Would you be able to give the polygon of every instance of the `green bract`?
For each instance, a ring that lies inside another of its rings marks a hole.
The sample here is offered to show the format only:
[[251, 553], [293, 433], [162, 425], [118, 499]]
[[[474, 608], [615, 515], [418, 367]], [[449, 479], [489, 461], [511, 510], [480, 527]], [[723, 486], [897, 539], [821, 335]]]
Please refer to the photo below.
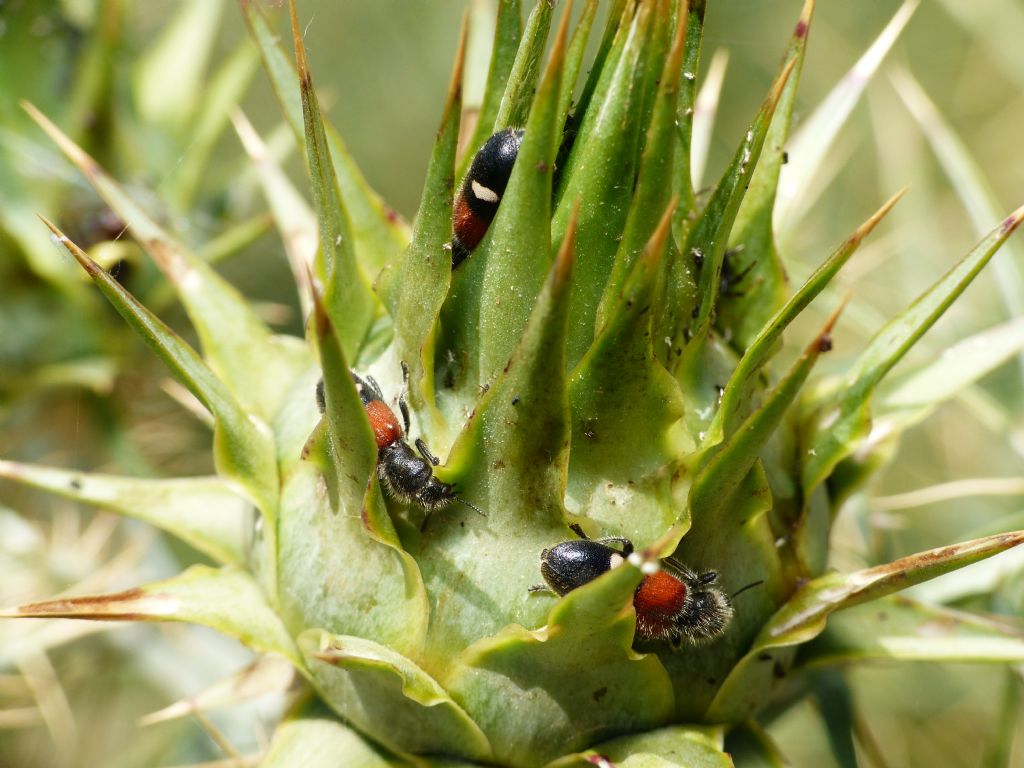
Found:
[[[879, 421], [873, 394], [886, 374], [956, 299], [1024, 218], [1018, 209], [881, 331], [837, 378], [814, 376], [842, 306], [786, 365], [775, 360], [785, 330], [832, 280], [899, 197], [886, 202], [800, 285], [788, 286], [774, 238], [773, 210], [815, 2], [806, 1], [774, 82], [720, 179], [706, 196], [692, 189], [690, 148], [705, 3], [658, 0], [613, 1], [592, 68], [578, 83], [599, 3], [587, 1], [575, 30], [567, 6], [553, 35], [554, 2], [540, 0], [523, 25], [519, 0], [500, 1], [486, 93], [470, 147], [506, 126], [525, 126], [525, 139], [500, 208], [483, 242], [453, 275], [450, 256], [452, 197], [471, 155], [457, 159], [465, 44], [463, 34], [419, 210], [410, 232], [371, 191], [319, 106], [293, 3], [294, 66], [255, 1], [239, 4], [310, 172], [312, 209], [292, 187], [243, 115], [234, 118], [283, 237], [308, 317], [307, 340], [273, 335], [241, 295], [137, 205], [126, 190], [34, 107], [26, 106], [168, 277], [197, 332], [195, 351], [49, 221], [50, 232], [211, 416], [216, 477], [167, 480], [123, 479], [0, 461], [0, 475], [149, 522], [189, 542], [218, 564], [119, 594], [36, 603], [6, 611], [5, 616], [181, 621], [207, 625], [294, 664], [310, 693], [279, 727], [263, 766], [587, 766], [600, 754], [621, 766], [730, 766], [729, 752], [776, 760], [754, 718], [801, 669], [862, 657], [1024, 660], [1021, 639], [983, 621], [959, 623], [958, 638], [975, 638], [988, 653], [959, 653], [967, 644], [914, 641], [914, 629], [945, 610], [890, 598], [894, 592], [1018, 545], [1024, 532], [994, 534], [846, 575], [828, 570], [829, 530], [840, 506], [882, 462], [892, 439], [937, 404], [1020, 350], [1019, 334], [993, 332], [969, 371], [922, 372], [888, 395]], [[633, 594], [644, 575], [629, 562], [561, 598], [533, 592], [541, 550], [570, 538], [573, 521], [595, 536], [627, 536], [648, 562], [671, 555], [694, 568], [716, 570], [729, 594], [750, 583], [723, 638], [699, 648], [634, 642]], [[383, 493], [375, 471], [377, 447], [349, 368], [377, 377], [388, 396], [399, 392], [402, 362], [409, 366], [413, 432], [445, 459], [435, 474], [488, 514], [455, 504], [429, 518]], [[832, 631], [830, 614], [875, 600], [886, 600], [907, 643], [880, 644], [869, 613], [849, 611]], [[323, 376], [326, 408], [320, 415], [313, 390]]]

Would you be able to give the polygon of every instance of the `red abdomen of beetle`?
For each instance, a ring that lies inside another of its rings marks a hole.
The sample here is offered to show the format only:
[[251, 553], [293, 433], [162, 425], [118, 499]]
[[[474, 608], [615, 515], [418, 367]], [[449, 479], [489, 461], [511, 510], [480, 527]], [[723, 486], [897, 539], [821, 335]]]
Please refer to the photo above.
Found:
[[378, 449], [383, 448], [401, 439], [403, 435], [402, 427], [391, 408], [384, 402], [380, 400], [374, 400], [366, 404], [366, 410], [375, 438]]
[[687, 588], [685, 584], [670, 573], [663, 570], [644, 578], [634, 596], [634, 605], [637, 616], [637, 631], [640, 636], [646, 638], [664, 638], [672, 633], [676, 619], [683, 609], [687, 596]]

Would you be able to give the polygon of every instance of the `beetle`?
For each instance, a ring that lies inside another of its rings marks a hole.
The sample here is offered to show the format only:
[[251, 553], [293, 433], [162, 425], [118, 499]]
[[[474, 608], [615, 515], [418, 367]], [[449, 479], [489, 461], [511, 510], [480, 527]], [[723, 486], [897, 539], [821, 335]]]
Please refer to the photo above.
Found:
[[[733, 610], [730, 598], [717, 587], [718, 575], [715, 571], [696, 572], [675, 559], [667, 558], [654, 568], [644, 570], [644, 577], [634, 593], [633, 603], [636, 613], [636, 628], [638, 640], [669, 641], [673, 646], [705, 644], [721, 636], [732, 618]], [[530, 591], [552, 591], [561, 596], [597, 578], [635, 556], [633, 542], [623, 537], [589, 539], [578, 525], [571, 525], [572, 530], [581, 538], [560, 543], [542, 551], [540, 569], [546, 585], [531, 586]]]
[[453, 268], [458, 267], [481, 241], [495, 216], [509, 180], [525, 134], [522, 129], [507, 128], [492, 135], [477, 152], [461, 185], [453, 207], [453, 235], [451, 246]]
[[[433, 467], [440, 463], [420, 437], [415, 440], [416, 453], [405, 439], [410, 427], [410, 416], [403, 391], [398, 403], [402, 418], [401, 424], [391, 407], [385, 402], [383, 393], [375, 380], [369, 376], [364, 378], [354, 371], [349, 371], [368, 416], [378, 450], [377, 467], [378, 476], [389, 493], [402, 501], [417, 505], [429, 514], [456, 501], [469, 507], [481, 515], [486, 515], [482, 510], [459, 496], [452, 485], [439, 480], [433, 473]], [[316, 387], [316, 400], [321, 413], [326, 410], [323, 378]], [[403, 362], [402, 366], [404, 379], [408, 380], [408, 368]]]

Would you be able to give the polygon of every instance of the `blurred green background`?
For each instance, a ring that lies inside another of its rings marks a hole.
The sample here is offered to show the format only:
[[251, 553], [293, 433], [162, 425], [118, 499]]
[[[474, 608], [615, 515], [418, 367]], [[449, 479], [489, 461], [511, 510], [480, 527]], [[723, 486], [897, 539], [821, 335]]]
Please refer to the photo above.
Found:
[[[85, 184], [17, 104], [26, 98], [68, 131], [184, 240], [207, 253], [280, 330], [301, 334], [301, 316], [279, 238], [265, 219], [266, 206], [222, 104], [208, 94], [237, 80], [241, 107], [302, 189], [305, 176], [266, 78], [247, 47], [242, 15], [230, 0], [0, 0], [0, 457], [147, 476], [208, 472], [207, 431], [169, 394], [163, 369], [48, 241], [36, 211], [60, 222], [81, 242], [96, 245], [124, 282], [188, 338], [191, 331], [158, 278]], [[1024, 198], [1024, 4], [1017, 0], [925, 0], [918, 7], [822, 161], [806, 212], [779, 239], [792, 278], [801, 278], [892, 193], [909, 184], [907, 195], [839, 279], [853, 300], [836, 333], [836, 352], [824, 364], [838, 370], [884, 319], [903, 307]], [[256, 751], [280, 705], [275, 700], [229, 711], [209, 724], [186, 719], [143, 728], [135, 720], [245, 665], [246, 654], [211, 633], [179, 627], [117, 629], [63, 623], [0, 629], [0, 766], [169, 766], [228, 759], [221, 735], [242, 755]], [[372, 185], [406, 218], [413, 217], [448, 79], [464, 3], [403, 0], [302, 0], [299, 10], [320, 99]], [[835, 566], [849, 569], [994, 531], [1024, 527], [1024, 363], [1006, 365], [907, 435], [871, 497], [851, 501], [837, 529]], [[770, 730], [798, 766], [1024, 765], [1020, 669], [921, 664], [862, 668], [818, 681], [811, 702], [777, 713]], [[0, 491], [0, 602], [8, 606], [86, 584], [95, 592], [172, 573], [199, 555], [137, 526], [4, 484]], [[728, 60], [703, 183], [709, 184], [731, 154], [769, 83], [801, 4], [800, 0], [710, 0], [701, 80], [713, 55]], [[897, 0], [819, 1], [796, 114], [797, 124], [825, 99], [903, 4]], [[1024, 312], [1024, 245], [1017, 237], [910, 356], [910, 363], [938, 355], [952, 342]], [[1010, 553], [919, 589], [929, 599], [1017, 616], [1024, 612], [1024, 560]], [[846, 688], [858, 727], [857, 744], [829, 742], [827, 725]], [[976, 482], [934, 501], [894, 496], [955, 480], [1009, 478], [999, 494]], [[794, 348], [824, 318], [812, 309], [790, 335]], [[908, 74], [935, 104], [947, 134], [923, 111]]]

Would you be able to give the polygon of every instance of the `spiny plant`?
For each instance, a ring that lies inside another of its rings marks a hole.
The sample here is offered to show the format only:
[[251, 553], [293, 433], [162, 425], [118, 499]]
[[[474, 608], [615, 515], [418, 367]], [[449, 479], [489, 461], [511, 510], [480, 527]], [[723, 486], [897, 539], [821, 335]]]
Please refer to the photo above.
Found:
[[[5, 616], [190, 622], [210, 626], [295, 666], [306, 692], [274, 735], [264, 766], [643, 765], [689, 766], [781, 761], [756, 719], [771, 702], [798, 694], [807, 667], [885, 656], [894, 632], [926, 658], [922, 628], [942, 623], [955, 638], [1012, 638], [1011, 629], [934, 606], [891, 599], [892, 593], [1018, 545], [1024, 530], [938, 548], [850, 574], [828, 570], [829, 530], [841, 506], [885, 462], [899, 433], [955, 392], [1015, 353], [1014, 344], [990, 344], [974, 366], [951, 377], [948, 359], [918, 369], [878, 406], [875, 395], [884, 377], [957, 298], [1024, 218], [1022, 207], [877, 333], [841, 374], [807, 381], [830, 341], [842, 304], [788, 366], [777, 361], [784, 331], [827, 286], [900, 196], [891, 198], [795, 288], [789, 287], [773, 235], [773, 207], [815, 2], [805, 3], [772, 88], [718, 182], [706, 197], [691, 188], [690, 147], [705, 3], [668, 0], [615, 0], [590, 71], [574, 96], [599, 3], [589, 0], [572, 32], [566, 7], [543, 66], [555, 3], [540, 0], [523, 26], [519, 0], [501, 0], [484, 101], [468, 147], [509, 126], [526, 130], [507, 188], [485, 238], [454, 272], [451, 255], [453, 197], [472, 155], [457, 161], [465, 39], [463, 34], [417, 217], [410, 232], [369, 189], [338, 136], [321, 116], [294, 3], [290, 6], [296, 59], [291, 63], [257, 4], [240, 5], [291, 127], [305, 148], [315, 214], [308, 210], [240, 115], [236, 125], [261, 175], [309, 316], [306, 340], [272, 335], [240, 294], [148, 215], [95, 161], [31, 106], [33, 116], [90, 181], [172, 283], [195, 328], [202, 353], [189, 346], [48, 220], [53, 235], [210, 414], [217, 476], [152, 480], [86, 474], [10, 462], [0, 463], [2, 476], [152, 523], [185, 540], [216, 563], [118, 594], [56, 599], [10, 609]], [[407, 365], [414, 430], [444, 461], [432, 471], [487, 516], [454, 504], [429, 516], [380, 487], [377, 443], [352, 370], [378, 379], [386, 400], [401, 390]], [[722, 636], [698, 648], [639, 638], [634, 597], [640, 584], [669, 556], [697, 571], [714, 570], [726, 594], [746, 587]], [[542, 551], [574, 538], [570, 523], [592, 537], [623, 537], [640, 552], [561, 597], [533, 592]], [[839, 642], [826, 628], [832, 613], [850, 617]]]

